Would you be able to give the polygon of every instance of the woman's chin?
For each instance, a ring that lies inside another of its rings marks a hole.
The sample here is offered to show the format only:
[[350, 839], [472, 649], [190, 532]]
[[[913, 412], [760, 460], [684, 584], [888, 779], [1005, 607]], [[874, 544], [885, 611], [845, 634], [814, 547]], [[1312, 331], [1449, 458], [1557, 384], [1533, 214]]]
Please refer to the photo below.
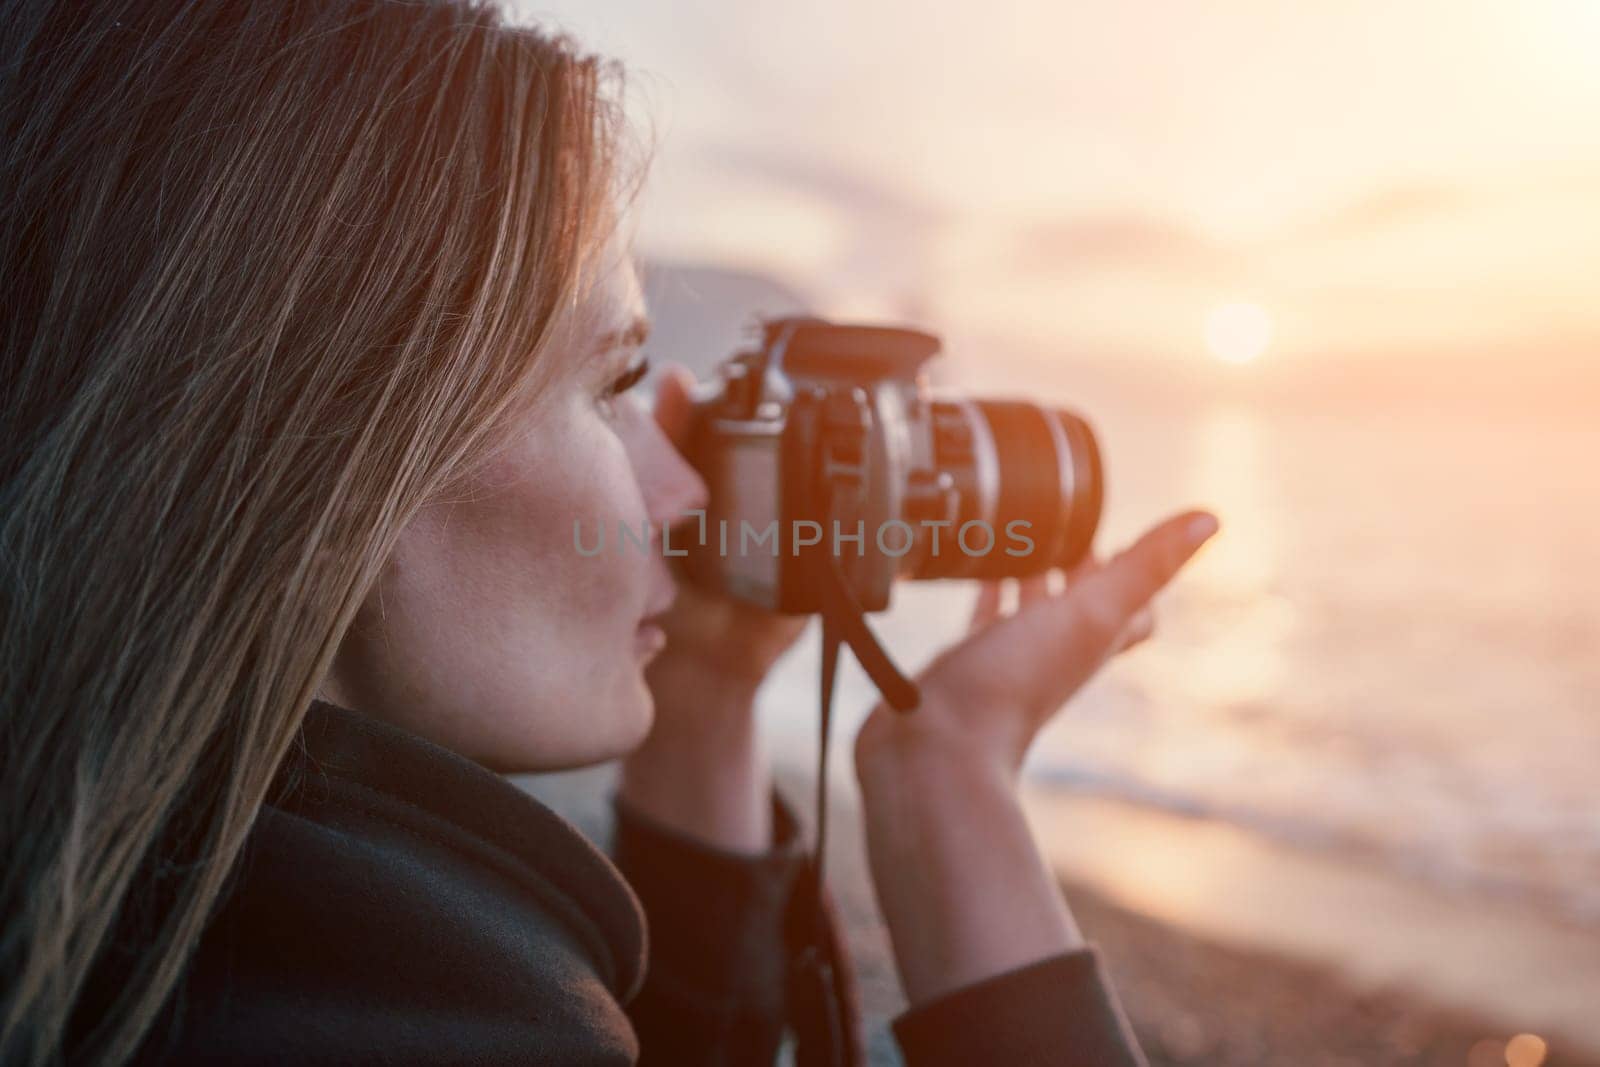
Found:
[[618, 735], [615, 748], [599, 760], [608, 760], [628, 755], [643, 744], [654, 724], [655, 712], [653, 695], [640, 668], [635, 674], [627, 710], [618, 719]]
[[621, 691], [612, 700], [583, 702], [565, 709], [570, 716], [558, 740], [551, 737], [547, 743], [519, 746], [519, 751], [507, 753], [494, 769], [507, 773], [538, 773], [568, 770], [603, 763], [626, 756], [640, 746], [649, 734], [654, 722], [653, 697], [640, 671], [634, 671], [634, 677], [619, 687]]
[[654, 702], [641, 662], [619, 656], [582, 686], [550, 691], [535, 685], [508, 685], [467, 698], [432, 694], [409, 705], [394, 692], [376, 691], [357, 695], [342, 705], [372, 714], [501, 773], [537, 773], [566, 770], [605, 762], [627, 755], [643, 743], [654, 723]]

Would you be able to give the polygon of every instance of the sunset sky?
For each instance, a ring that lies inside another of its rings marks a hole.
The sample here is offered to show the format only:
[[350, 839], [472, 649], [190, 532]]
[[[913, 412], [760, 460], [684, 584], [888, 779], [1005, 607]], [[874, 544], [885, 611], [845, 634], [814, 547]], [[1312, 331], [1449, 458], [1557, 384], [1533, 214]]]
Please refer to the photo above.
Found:
[[1271, 329], [1260, 363], [1344, 359], [1542, 358], [1542, 353], [1584, 351], [1600, 333], [1600, 0], [1273, 0], [920, 3], [550, 0], [518, 7], [526, 17], [554, 22], [628, 66], [631, 110], [654, 128], [655, 162], [641, 209], [639, 249], [648, 254], [769, 270], [805, 286], [834, 315], [916, 317], [958, 337], [999, 337], [1162, 365], [1247, 363], [1214, 343], [1216, 322], [1250, 325], [1258, 309]]

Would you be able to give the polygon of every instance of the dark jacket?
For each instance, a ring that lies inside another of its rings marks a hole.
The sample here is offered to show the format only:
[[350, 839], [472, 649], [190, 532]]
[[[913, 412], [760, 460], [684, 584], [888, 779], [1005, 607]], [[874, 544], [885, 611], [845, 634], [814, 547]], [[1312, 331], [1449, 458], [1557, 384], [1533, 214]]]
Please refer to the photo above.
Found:
[[[738, 1064], [773, 1062], [785, 1026], [785, 909], [804, 862], [801, 837], [789, 809], [775, 799], [775, 842], [766, 856], [747, 857], [696, 843], [617, 803], [615, 863], [555, 813], [486, 769], [400, 730], [319, 702], [252, 832], [226, 898], [202, 939], [193, 963], [140, 1050], [139, 1062], [259, 1064]], [[909, 1064], [1056, 1063], [1119, 1065], [1141, 1062], [1090, 951], [1062, 955], [953, 993], [896, 1018], [894, 1031]]]

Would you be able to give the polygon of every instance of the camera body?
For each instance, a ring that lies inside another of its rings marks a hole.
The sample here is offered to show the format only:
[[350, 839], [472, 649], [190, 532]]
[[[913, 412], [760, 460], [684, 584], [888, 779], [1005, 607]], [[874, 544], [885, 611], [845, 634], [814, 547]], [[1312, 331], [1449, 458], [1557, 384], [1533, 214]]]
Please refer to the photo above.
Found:
[[817, 318], [793, 317], [765, 321], [757, 347], [734, 355], [719, 367], [717, 380], [696, 397], [686, 452], [709, 486], [711, 500], [704, 514], [677, 535], [691, 580], [770, 610], [799, 615], [820, 609], [813, 567], [817, 553], [830, 554], [864, 611], [884, 610], [896, 578], [992, 578], [1032, 574], [1076, 563], [1090, 549], [1103, 498], [1100, 456], [1091, 430], [1079, 417], [1030, 402], [932, 396], [924, 367], [940, 350], [939, 338], [921, 331], [892, 327], [835, 324]]

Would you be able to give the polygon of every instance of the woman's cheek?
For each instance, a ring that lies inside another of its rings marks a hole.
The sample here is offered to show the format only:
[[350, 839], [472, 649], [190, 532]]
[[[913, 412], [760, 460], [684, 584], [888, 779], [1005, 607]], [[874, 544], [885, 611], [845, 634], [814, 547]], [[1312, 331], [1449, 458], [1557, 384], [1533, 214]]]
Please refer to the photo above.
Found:
[[592, 609], [604, 609], [606, 614], [625, 615], [630, 635], [647, 593], [653, 544], [650, 539], [648, 517], [634, 467], [620, 434], [620, 425], [607, 421], [596, 408], [584, 422], [582, 433], [574, 433], [567, 439], [579, 445], [565, 455], [567, 490], [565, 491], [563, 556], [581, 567], [584, 593]]

